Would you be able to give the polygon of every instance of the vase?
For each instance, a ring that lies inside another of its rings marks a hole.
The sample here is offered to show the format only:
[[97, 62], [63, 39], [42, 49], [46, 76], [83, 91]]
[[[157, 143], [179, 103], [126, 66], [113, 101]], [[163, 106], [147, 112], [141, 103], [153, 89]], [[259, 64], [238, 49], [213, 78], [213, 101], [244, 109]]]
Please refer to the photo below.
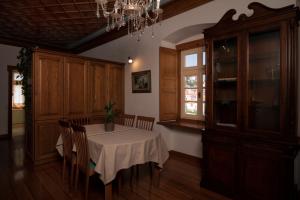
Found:
[[114, 131], [114, 128], [115, 126], [113, 122], [108, 122], [110, 123], [105, 123], [105, 132], [110, 132]]

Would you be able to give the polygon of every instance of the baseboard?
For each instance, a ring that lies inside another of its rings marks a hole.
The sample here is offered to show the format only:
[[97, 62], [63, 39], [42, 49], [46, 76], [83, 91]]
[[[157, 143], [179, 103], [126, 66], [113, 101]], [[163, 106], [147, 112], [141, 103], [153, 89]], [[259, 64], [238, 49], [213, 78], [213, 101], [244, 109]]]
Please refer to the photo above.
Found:
[[198, 164], [201, 166], [202, 164], [202, 158], [197, 157], [189, 155], [179, 152], [172, 150], [170, 150], [169, 153], [171, 156], [171, 157], [175, 157], [180, 159], [187, 163]]

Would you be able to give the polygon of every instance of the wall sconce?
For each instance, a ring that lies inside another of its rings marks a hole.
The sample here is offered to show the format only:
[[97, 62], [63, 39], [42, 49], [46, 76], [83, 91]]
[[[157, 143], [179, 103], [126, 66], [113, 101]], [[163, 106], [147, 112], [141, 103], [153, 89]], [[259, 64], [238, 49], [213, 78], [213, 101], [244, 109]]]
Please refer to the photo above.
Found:
[[133, 59], [130, 57], [128, 57], [128, 63], [131, 64], [133, 63]]

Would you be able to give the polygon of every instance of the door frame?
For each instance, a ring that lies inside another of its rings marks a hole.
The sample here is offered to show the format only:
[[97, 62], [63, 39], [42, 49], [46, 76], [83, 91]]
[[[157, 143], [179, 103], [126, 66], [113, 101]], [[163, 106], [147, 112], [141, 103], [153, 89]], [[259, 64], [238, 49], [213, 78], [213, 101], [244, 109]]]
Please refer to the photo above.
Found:
[[12, 137], [12, 102], [12, 79], [13, 71], [16, 71], [18, 67], [9, 65], [7, 66], [8, 76], [8, 127], [8, 132], [6, 136], [6, 138], [11, 139]]

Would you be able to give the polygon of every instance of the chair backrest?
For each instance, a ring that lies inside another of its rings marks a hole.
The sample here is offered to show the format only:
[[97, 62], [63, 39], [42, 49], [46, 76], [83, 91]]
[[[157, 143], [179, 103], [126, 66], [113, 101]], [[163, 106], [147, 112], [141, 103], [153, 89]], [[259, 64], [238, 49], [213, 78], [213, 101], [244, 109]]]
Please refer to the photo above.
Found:
[[73, 125], [83, 126], [84, 125], [90, 124], [90, 120], [91, 121], [89, 117], [85, 116], [79, 116], [77, 117], [73, 117], [69, 119], [69, 122]]
[[133, 127], [135, 118], [135, 115], [124, 114], [123, 117], [125, 127], [126, 126]]
[[88, 144], [86, 133], [86, 129], [82, 126], [80, 126], [73, 124], [72, 126], [73, 130], [73, 134], [74, 142], [76, 149], [77, 161], [76, 163], [77, 167], [85, 173], [87, 173], [90, 157], [89, 153]]
[[68, 121], [60, 120], [59, 121], [59, 131], [62, 137], [63, 145], [63, 156], [69, 160], [73, 159], [72, 158], [73, 142], [73, 132], [70, 123]]
[[136, 128], [138, 128], [147, 130], [151, 131], [153, 130], [153, 126], [154, 124], [155, 118], [151, 117], [139, 116], [137, 116], [136, 124]]
[[118, 124], [126, 126], [133, 127], [135, 118], [135, 115], [123, 114], [121, 115], [120, 115], [116, 118], [115, 123]]

